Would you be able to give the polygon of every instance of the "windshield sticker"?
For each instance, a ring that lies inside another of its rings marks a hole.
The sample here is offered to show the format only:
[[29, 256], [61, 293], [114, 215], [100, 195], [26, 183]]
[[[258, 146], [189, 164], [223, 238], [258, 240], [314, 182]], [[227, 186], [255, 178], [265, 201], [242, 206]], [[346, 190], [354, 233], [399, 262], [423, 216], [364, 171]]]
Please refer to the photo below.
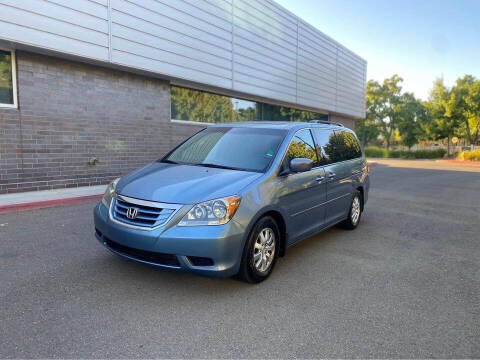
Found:
[[266, 155], [271, 157], [272, 156], [274, 155], [274, 151], [273, 150], [269, 150]]

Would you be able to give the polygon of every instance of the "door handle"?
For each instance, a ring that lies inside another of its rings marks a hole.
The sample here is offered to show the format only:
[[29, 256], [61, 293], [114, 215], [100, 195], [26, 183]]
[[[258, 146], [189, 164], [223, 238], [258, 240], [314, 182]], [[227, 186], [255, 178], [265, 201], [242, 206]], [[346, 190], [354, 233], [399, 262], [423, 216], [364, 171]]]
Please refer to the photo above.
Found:
[[321, 182], [326, 178], [323, 176], [318, 176], [316, 179], [316, 181], [320, 183]]

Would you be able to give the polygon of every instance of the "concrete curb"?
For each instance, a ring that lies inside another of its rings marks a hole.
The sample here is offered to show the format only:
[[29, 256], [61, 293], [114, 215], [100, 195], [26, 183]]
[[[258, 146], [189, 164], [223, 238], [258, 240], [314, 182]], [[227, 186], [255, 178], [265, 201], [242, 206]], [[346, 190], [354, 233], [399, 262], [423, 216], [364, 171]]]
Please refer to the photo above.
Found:
[[445, 163], [452, 164], [469, 166], [473, 166], [480, 167], [480, 161], [473, 161], [463, 160], [445, 159], [439, 159], [435, 161], [438, 163]]
[[11, 204], [0, 206], [0, 214], [21, 211], [37, 209], [58, 206], [62, 206], [92, 202], [101, 200], [103, 195], [101, 194], [94, 195], [76, 196], [72, 197], [55, 199], [39, 201]]

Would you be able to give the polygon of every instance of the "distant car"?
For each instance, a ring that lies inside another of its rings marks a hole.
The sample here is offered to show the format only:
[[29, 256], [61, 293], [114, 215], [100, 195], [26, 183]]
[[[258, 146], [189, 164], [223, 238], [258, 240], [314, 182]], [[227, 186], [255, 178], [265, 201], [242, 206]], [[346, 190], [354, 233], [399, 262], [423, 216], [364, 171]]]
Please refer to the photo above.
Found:
[[98, 240], [111, 251], [124, 257], [151, 265], [219, 277], [237, 275], [246, 282], [256, 283], [266, 279], [271, 273], [278, 257], [284, 255], [288, 247], [338, 223], [349, 230], [358, 226], [368, 196], [369, 178], [367, 163], [355, 134], [344, 126], [317, 121], [308, 123], [255, 122], [213, 125], [195, 134], [159, 160], [112, 182], [94, 211], [95, 233]]

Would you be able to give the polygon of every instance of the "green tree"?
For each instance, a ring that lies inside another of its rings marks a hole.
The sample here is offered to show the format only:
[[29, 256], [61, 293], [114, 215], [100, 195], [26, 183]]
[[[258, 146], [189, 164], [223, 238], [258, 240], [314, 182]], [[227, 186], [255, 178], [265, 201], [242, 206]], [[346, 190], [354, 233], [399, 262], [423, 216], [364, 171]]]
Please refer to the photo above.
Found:
[[419, 139], [424, 135], [422, 125], [426, 120], [426, 109], [420, 100], [416, 99], [413, 93], [403, 93], [398, 110], [398, 129], [401, 139], [401, 143], [409, 148], [418, 143]]
[[451, 91], [444, 84], [443, 79], [437, 79], [434, 84], [433, 88], [430, 93], [429, 98], [425, 105], [427, 112], [428, 119], [427, 132], [431, 138], [435, 140], [448, 138], [447, 153], [450, 154], [450, 139], [459, 132], [458, 131], [460, 121], [453, 111], [447, 111], [448, 104], [451, 102]]
[[367, 118], [360, 120], [356, 121], [355, 131], [360, 141], [361, 141], [362, 147], [365, 147], [372, 142], [378, 139], [380, 133], [379, 126], [374, 119]]
[[480, 142], [480, 80], [477, 80], [469, 89], [465, 100], [467, 107], [466, 113], [467, 117], [467, 134], [469, 138], [470, 143], [478, 145]]
[[374, 80], [370, 80], [367, 84], [366, 94], [367, 108], [367, 118], [379, 124], [379, 131], [386, 143], [387, 149], [390, 148], [392, 137], [397, 126], [397, 122], [402, 98], [401, 92], [403, 79], [396, 74], [391, 77], [384, 80], [383, 85]]
[[475, 144], [479, 141], [480, 121], [480, 81], [470, 75], [466, 75], [462, 78], [458, 78], [455, 84], [452, 88], [447, 102], [446, 103], [446, 115], [451, 118], [457, 119], [460, 123], [459, 125], [460, 129], [471, 144]]

